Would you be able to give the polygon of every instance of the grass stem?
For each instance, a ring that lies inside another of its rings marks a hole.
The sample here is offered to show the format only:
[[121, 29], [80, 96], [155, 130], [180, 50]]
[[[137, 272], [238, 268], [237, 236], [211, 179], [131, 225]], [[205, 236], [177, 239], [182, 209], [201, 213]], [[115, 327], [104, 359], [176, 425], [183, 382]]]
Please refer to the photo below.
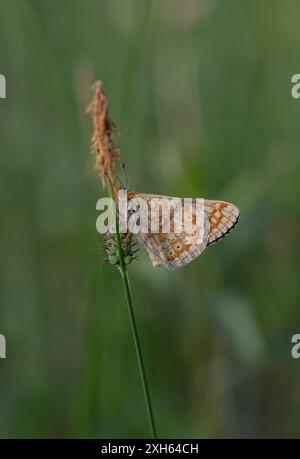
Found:
[[124, 260], [120, 232], [119, 233], [118, 217], [116, 217], [116, 236], [119, 254], [120, 264], [119, 269], [121, 274], [128, 311], [130, 319], [131, 326], [134, 342], [138, 363], [140, 375], [141, 380], [143, 389], [144, 397], [148, 415], [152, 438], [156, 439], [157, 437], [156, 428], [150, 393], [146, 372], [144, 363], [142, 350], [137, 327], [132, 301], [130, 289], [129, 284], [128, 274]]

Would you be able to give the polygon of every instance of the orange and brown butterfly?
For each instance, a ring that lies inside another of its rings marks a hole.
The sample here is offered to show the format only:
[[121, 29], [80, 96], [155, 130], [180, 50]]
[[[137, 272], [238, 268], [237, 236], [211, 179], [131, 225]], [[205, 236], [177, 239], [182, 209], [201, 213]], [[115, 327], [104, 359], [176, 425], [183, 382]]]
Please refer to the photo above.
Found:
[[[138, 240], [148, 254], [154, 267], [160, 266], [164, 266], [170, 269], [181, 267], [189, 263], [201, 254], [207, 246], [225, 237], [234, 227], [237, 223], [239, 218], [239, 208], [233, 204], [224, 201], [203, 199], [203, 217], [201, 225], [196, 225], [193, 234], [187, 234], [184, 230], [180, 233], [174, 232], [174, 225], [171, 220], [170, 231], [166, 232], [155, 232], [139, 233], [136, 235]], [[167, 207], [170, 200], [179, 200], [183, 202], [183, 206], [191, 204], [184, 204], [185, 200], [180, 200], [180, 198], [143, 193], [138, 193], [130, 191], [128, 195], [129, 202], [133, 197], [144, 200], [151, 214], [150, 203], [153, 198], [159, 199], [160, 205]], [[195, 214], [195, 210], [193, 207], [192, 212], [193, 225], [196, 221]], [[172, 214], [171, 219], [177, 218]]]

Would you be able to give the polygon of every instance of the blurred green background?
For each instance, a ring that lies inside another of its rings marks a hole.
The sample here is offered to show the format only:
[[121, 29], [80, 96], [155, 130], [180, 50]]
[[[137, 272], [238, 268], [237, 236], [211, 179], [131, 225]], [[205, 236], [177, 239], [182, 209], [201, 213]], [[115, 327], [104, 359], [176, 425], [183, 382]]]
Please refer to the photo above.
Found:
[[140, 191], [179, 196], [216, 198], [235, 202], [241, 209], [240, 225], [224, 241], [207, 249], [201, 257], [186, 267], [174, 272], [152, 268], [149, 258], [140, 250], [139, 261], [130, 268], [133, 297], [151, 388], [159, 435], [163, 437], [300, 437], [300, 361], [291, 358], [291, 336], [300, 332], [299, 272], [299, 190], [300, 102], [291, 98], [291, 75], [300, 72], [300, 2], [294, 0], [262, 2], [258, 0], [75, 0], [0, 0], [0, 72], [7, 77], [7, 99], [0, 99], [1, 179], [1, 253], [0, 330], [7, 339], [7, 360], [0, 360], [0, 437], [140, 437], [150, 435], [122, 286], [118, 273], [101, 262], [100, 241], [95, 226], [97, 212], [94, 205], [103, 194], [89, 149], [91, 122], [83, 111], [91, 96], [90, 86], [96, 78], [103, 81], [110, 102], [110, 114], [122, 134], [121, 145], [131, 188]]

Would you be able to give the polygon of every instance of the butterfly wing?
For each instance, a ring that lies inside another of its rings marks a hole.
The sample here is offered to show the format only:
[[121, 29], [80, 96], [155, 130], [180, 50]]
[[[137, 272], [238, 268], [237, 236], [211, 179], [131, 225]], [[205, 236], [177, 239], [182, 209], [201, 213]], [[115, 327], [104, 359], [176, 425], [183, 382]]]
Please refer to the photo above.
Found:
[[237, 223], [239, 218], [239, 209], [233, 204], [223, 201], [214, 200], [210, 200], [204, 199], [204, 210], [209, 220], [210, 224], [210, 232], [208, 240], [208, 245], [212, 244], [225, 237], [234, 227]]
[[[170, 269], [176, 268], [184, 266], [199, 256], [208, 245], [224, 237], [234, 227], [238, 220], [239, 212], [238, 208], [234, 205], [223, 201], [203, 200], [204, 211], [203, 218], [198, 220], [199, 223], [193, 227], [192, 234], [185, 231], [177, 234], [174, 230], [174, 223], [177, 219], [182, 218], [182, 214], [175, 208], [173, 215], [171, 215], [170, 231], [166, 233], [161, 232], [137, 233], [137, 238], [150, 257], [153, 267], [164, 266]], [[149, 216], [150, 212], [150, 201], [152, 197], [159, 198], [161, 208], [168, 207], [168, 200], [178, 200], [183, 203], [182, 212], [189, 212], [196, 221], [196, 210], [189, 201], [187, 203], [177, 198], [139, 193], [134, 196], [146, 201], [148, 208]]]
[[[170, 269], [184, 266], [200, 255], [207, 245], [210, 225], [207, 215], [204, 212], [204, 220], [201, 224], [193, 227], [193, 230], [190, 234], [185, 231], [178, 233], [174, 230], [176, 220], [182, 219], [182, 214], [192, 215], [192, 220], [196, 219], [196, 210], [189, 201], [181, 206], [175, 206], [174, 212], [170, 217], [170, 232], [144, 233], [139, 233], [136, 235], [139, 242], [147, 252], [151, 260], [154, 267], [161, 266], [165, 266]], [[169, 209], [169, 200], [176, 200], [181, 204], [182, 200], [178, 198], [141, 194], [135, 195], [140, 199], [146, 199], [148, 206], [148, 211], [150, 214], [150, 199], [154, 197], [159, 198], [159, 206], [163, 209], [164, 207]], [[161, 227], [163, 217], [159, 214], [159, 227]], [[143, 217], [142, 213], [140, 216]]]

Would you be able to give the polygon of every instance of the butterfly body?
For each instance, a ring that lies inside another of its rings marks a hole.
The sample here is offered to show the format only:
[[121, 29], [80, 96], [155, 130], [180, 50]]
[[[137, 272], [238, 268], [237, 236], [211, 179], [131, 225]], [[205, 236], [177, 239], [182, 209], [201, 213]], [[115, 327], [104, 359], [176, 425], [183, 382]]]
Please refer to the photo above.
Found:
[[[239, 215], [239, 209], [233, 204], [223, 201], [203, 199], [199, 200], [200, 204], [195, 208], [193, 200], [184, 200], [184, 199], [145, 193], [137, 193], [130, 191], [128, 194], [128, 200], [136, 198], [143, 204], [142, 208], [147, 210], [147, 218], [149, 221], [149, 232], [143, 232], [136, 234], [138, 240], [148, 254], [154, 267], [160, 266], [164, 266], [170, 269], [181, 267], [189, 263], [201, 254], [207, 246], [223, 238], [231, 231], [238, 221]], [[176, 225], [182, 218], [182, 214], [190, 216], [192, 231], [187, 231], [184, 226], [181, 232], [176, 232]], [[164, 231], [164, 221], [163, 217], [164, 209], [170, 209], [170, 203], [175, 203], [172, 213], [170, 215], [170, 223], [168, 231]], [[153, 225], [153, 215], [158, 216], [155, 231], [150, 231]], [[198, 218], [200, 214], [202, 218]]]

